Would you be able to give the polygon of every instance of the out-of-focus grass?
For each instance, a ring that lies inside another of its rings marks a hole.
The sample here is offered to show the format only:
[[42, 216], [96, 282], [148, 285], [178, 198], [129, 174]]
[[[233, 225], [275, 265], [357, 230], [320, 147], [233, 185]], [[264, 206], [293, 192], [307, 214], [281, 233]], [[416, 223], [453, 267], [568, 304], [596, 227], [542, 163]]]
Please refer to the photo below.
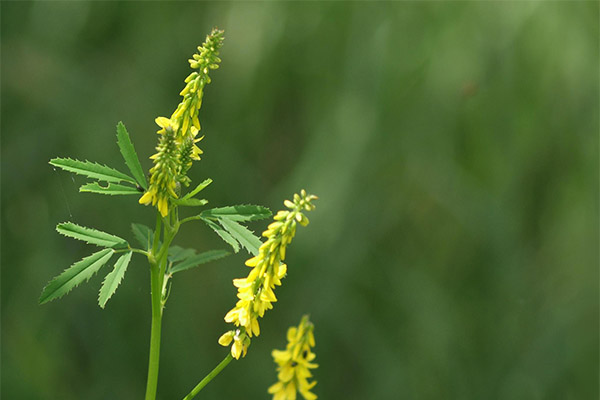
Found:
[[[127, 236], [130, 221], [150, 223], [154, 214], [131, 199], [112, 199], [76, 193], [81, 180], [53, 170], [46, 162], [54, 156], [69, 156], [122, 166], [114, 137], [116, 121], [125, 121], [146, 169], [156, 141], [154, 117], [171, 114], [188, 71], [186, 60], [214, 25], [226, 30], [222, 67], [214, 73], [201, 112], [204, 158], [190, 173], [198, 181], [210, 176], [215, 181], [207, 191], [211, 204], [256, 203], [278, 209], [282, 200], [303, 187], [320, 197], [308, 228], [300, 232], [289, 252], [289, 273], [274, 310], [268, 314], [247, 358], [228, 367], [203, 393], [203, 398], [266, 398], [266, 389], [276, 378], [269, 350], [285, 345], [285, 329], [308, 311], [316, 326], [318, 395], [325, 399], [399, 398], [404, 399], [598, 399], [598, 2], [380, 3], [4, 2], [2, 8], [2, 394], [11, 399], [74, 399], [141, 398], [144, 389], [149, 335], [149, 282], [144, 260], [134, 259], [122, 286], [103, 312], [95, 303], [101, 276], [59, 301], [40, 307], [36, 302], [44, 283], [92, 249], [56, 235], [53, 225], [68, 220]], [[226, 354], [215, 341], [226, 327], [222, 317], [236, 301], [231, 279], [245, 274], [242, 253], [176, 279], [165, 315], [159, 392], [162, 399], [180, 398]], [[179, 244], [205, 249], [225, 246], [201, 225], [184, 227]]]

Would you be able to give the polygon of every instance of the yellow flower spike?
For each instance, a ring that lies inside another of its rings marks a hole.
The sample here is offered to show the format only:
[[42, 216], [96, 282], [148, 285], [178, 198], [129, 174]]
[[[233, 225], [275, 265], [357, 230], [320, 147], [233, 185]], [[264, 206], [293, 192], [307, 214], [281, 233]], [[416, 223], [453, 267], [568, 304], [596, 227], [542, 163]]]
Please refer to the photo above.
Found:
[[[302, 191], [302, 196], [294, 195], [294, 202], [287, 200], [283, 203], [289, 210], [277, 212], [273, 221], [262, 235], [267, 238], [260, 247], [257, 255], [248, 259], [244, 264], [252, 269], [246, 278], [234, 279], [233, 284], [238, 290], [237, 296], [239, 300], [234, 307], [225, 316], [225, 322], [234, 324], [236, 327], [243, 328], [248, 337], [259, 335], [258, 318], [262, 318], [266, 310], [273, 308], [272, 303], [278, 302], [273, 289], [281, 284], [281, 279], [286, 276], [287, 266], [283, 263], [286, 253], [286, 248], [295, 232], [297, 217], [301, 221], [309, 221], [302, 214], [306, 207], [316, 196], [309, 195]], [[240, 354], [238, 348], [234, 354], [233, 345], [231, 350], [233, 357]], [[315, 207], [311, 204], [311, 211]]]
[[305, 315], [302, 319], [299, 326], [288, 329], [287, 336], [288, 343], [285, 350], [273, 350], [272, 355], [274, 361], [277, 365], [278, 377], [278, 382], [269, 387], [268, 393], [272, 394], [274, 400], [295, 400], [298, 392], [306, 400], [313, 400], [318, 399], [316, 395], [310, 391], [316, 384], [316, 381], [310, 382], [307, 379], [312, 377], [311, 369], [318, 368], [317, 364], [309, 363], [315, 358], [315, 354], [311, 351], [314, 346], [313, 325], [309, 320], [308, 316]]
[[175, 188], [181, 184], [189, 185], [190, 180], [186, 175], [194, 160], [200, 160], [201, 149], [194, 145], [194, 140], [200, 129], [200, 123], [198, 119], [198, 110], [201, 106], [204, 87], [210, 80], [208, 73], [210, 67], [220, 62], [218, 54], [223, 42], [223, 32], [215, 29], [207, 36], [203, 45], [198, 47], [200, 54], [195, 54], [191, 63], [196, 70], [186, 77], [185, 81], [186, 85], [180, 94], [183, 98], [170, 118], [159, 117], [154, 120], [160, 128], [157, 133], [161, 135], [156, 154], [150, 157], [155, 165], [151, 168], [150, 187], [138, 201], [142, 204], [149, 204], [156, 205], [162, 216], [168, 215], [170, 201], [177, 197]]

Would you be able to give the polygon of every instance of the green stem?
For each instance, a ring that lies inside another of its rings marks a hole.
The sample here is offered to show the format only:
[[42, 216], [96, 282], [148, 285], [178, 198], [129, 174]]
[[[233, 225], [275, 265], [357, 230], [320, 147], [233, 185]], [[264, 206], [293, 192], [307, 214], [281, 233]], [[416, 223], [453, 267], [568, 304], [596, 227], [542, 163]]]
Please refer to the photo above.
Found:
[[165, 218], [162, 225], [163, 233], [163, 242], [159, 249], [161, 222], [163, 222], [159, 213], [157, 213], [157, 218], [153, 246], [152, 250], [148, 257], [151, 265], [151, 290], [152, 318], [148, 374], [145, 400], [155, 400], [157, 389], [159, 365], [161, 332], [162, 314], [164, 305], [163, 294], [163, 288], [169, 247], [178, 230], [179, 226], [178, 221], [172, 227]]
[[159, 265], [155, 263], [151, 267], [151, 291], [152, 313], [152, 318], [149, 361], [146, 393], [145, 400], [155, 400], [157, 388], [159, 367], [160, 345], [162, 314], [162, 304], [161, 299], [162, 293], [159, 272]]
[[185, 218], [179, 222], [181, 224], [195, 220], [201, 219], [205, 218], [204, 217], [200, 215], [197, 215], [193, 216]]
[[130, 251], [132, 252], [141, 254], [146, 256], [147, 258], [149, 254], [147, 251], [135, 248], [132, 248], [130, 247], [126, 249], [115, 250], [115, 253], [121, 253]]
[[182, 400], [191, 400], [214, 378], [230, 363], [233, 358], [231, 354], [232, 353], [228, 353], [227, 357], [222, 361], [205, 377], [198, 383], [194, 389]]

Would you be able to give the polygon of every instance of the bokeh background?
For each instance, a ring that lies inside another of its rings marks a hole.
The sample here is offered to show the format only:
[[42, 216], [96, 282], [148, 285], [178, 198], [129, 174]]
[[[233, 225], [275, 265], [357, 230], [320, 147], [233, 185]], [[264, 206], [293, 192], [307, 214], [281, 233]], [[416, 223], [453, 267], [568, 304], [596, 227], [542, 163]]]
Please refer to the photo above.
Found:
[[[185, 2], [1, 2], [2, 69], [2, 394], [5, 399], [141, 399], [144, 394], [150, 326], [149, 276], [144, 259], [135, 256], [119, 289], [103, 311], [97, 306], [97, 292], [109, 267], [59, 301], [40, 306], [36, 303], [44, 284], [72, 263], [94, 249], [55, 233], [55, 224], [69, 220], [131, 238], [129, 222], [152, 224], [154, 212], [130, 197], [112, 198], [77, 193], [83, 179], [55, 170], [46, 162], [56, 156], [90, 159], [125, 169], [116, 145], [115, 126], [120, 119], [127, 125], [145, 169], [156, 142], [154, 117], [172, 113], [189, 70], [187, 60], [214, 25], [227, 31], [220, 69], [214, 72], [201, 111], [204, 157], [190, 172], [196, 183], [209, 176], [215, 181], [205, 192], [213, 206], [254, 202], [278, 210], [283, 200], [302, 187], [321, 196], [308, 227], [300, 231], [288, 254], [289, 275], [277, 293], [280, 300], [262, 321], [262, 333], [244, 360], [232, 363], [198, 398], [264, 399], [276, 376], [269, 351], [285, 346], [285, 330], [308, 311], [316, 326], [317, 393], [321, 399], [598, 399], [599, 366], [598, 244], [599, 12], [598, 2], [514, 2], [241, 3]], [[227, 352], [215, 342], [226, 327], [222, 317], [236, 301], [231, 279], [247, 273], [241, 253], [176, 277], [164, 318], [159, 399], [181, 399]], [[184, 227], [176, 243], [202, 250], [227, 247], [201, 223]], [[251, 226], [261, 232], [266, 221]]]

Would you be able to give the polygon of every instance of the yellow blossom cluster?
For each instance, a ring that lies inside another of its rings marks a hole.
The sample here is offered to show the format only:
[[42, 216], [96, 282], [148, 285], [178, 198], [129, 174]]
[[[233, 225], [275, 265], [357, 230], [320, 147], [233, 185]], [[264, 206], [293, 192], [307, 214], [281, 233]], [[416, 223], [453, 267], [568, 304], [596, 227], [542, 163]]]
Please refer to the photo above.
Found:
[[139, 200], [140, 204], [155, 204], [163, 217], [168, 215], [169, 199], [178, 197], [176, 188], [182, 183], [188, 186], [190, 181], [186, 174], [192, 164], [192, 160], [200, 160], [201, 149], [195, 144], [204, 137], [196, 138], [201, 128], [198, 117], [198, 113], [202, 103], [204, 85], [211, 82], [208, 71], [218, 68], [218, 64], [221, 60], [218, 56], [224, 38], [223, 32], [215, 29], [207, 37], [205, 43], [198, 47], [198, 52], [189, 61], [191, 68], [195, 70], [185, 80], [186, 85], [180, 94], [183, 99], [170, 118], [162, 117], [156, 118], [156, 123], [160, 128], [157, 132], [160, 136], [157, 153], [150, 157], [155, 164], [150, 170], [150, 187]]
[[311, 348], [315, 346], [315, 341], [313, 332], [314, 326], [309, 320], [308, 316], [304, 316], [301, 321], [298, 327], [292, 327], [288, 329], [287, 336], [288, 343], [285, 350], [273, 350], [272, 355], [277, 366], [278, 376], [278, 382], [269, 387], [268, 392], [273, 395], [273, 400], [296, 400], [297, 392], [301, 394], [305, 400], [313, 400], [318, 399], [316, 395], [310, 391], [316, 384], [316, 381], [308, 383], [308, 378], [312, 377], [310, 370], [318, 367], [317, 364], [311, 363], [316, 357]]
[[287, 200], [283, 204], [289, 209], [280, 211], [275, 215], [274, 220], [262, 234], [266, 239], [259, 249], [258, 255], [247, 260], [245, 264], [253, 269], [246, 278], [234, 279], [233, 283], [238, 289], [236, 306], [226, 314], [225, 321], [235, 325], [236, 329], [228, 331], [219, 338], [219, 343], [224, 346], [228, 346], [233, 342], [231, 349], [232, 356], [237, 359], [241, 356], [245, 356], [252, 336], [258, 336], [260, 332], [258, 317], [262, 318], [266, 310], [273, 308], [272, 303], [277, 301], [274, 292], [275, 286], [281, 285], [281, 280], [286, 276], [287, 266], [283, 262], [285, 258], [287, 247], [295, 235], [297, 223], [306, 226], [309, 220], [301, 211], [309, 211], [315, 208], [312, 202], [318, 197], [308, 194], [303, 189], [300, 194], [294, 194], [293, 201]]

